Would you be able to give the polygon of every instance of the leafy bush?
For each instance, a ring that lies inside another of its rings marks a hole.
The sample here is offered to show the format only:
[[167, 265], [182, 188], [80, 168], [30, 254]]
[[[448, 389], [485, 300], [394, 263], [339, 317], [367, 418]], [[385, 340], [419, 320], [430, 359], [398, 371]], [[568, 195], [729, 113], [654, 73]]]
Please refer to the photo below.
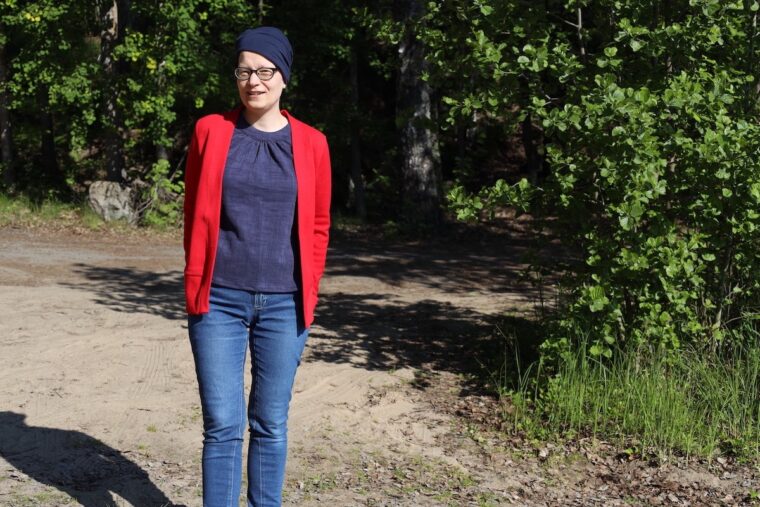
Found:
[[[685, 342], [715, 348], [734, 329], [756, 317], [760, 299], [760, 182], [756, 62], [760, 54], [756, 25], [758, 2], [720, 2], [713, 0], [674, 2], [666, 16], [639, 1], [599, 2], [593, 9], [584, 2], [566, 2], [566, 18], [583, 13], [585, 30], [575, 25], [579, 41], [574, 52], [569, 45], [571, 35], [559, 20], [553, 28], [543, 20], [545, 38], [501, 52], [496, 70], [510, 57], [530, 95], [520, 103], [521, 118], [536, 118], [546, 139], [545, 154], [551, 173], [526, 200], [527, 181], [514, 186], [500, 182], [473, 195], [456, 185], [448, 197], [461, 218], [474, 218], [498, 203], [521, 205], [539, 216], [552, 216], [556, 235], [582, 256], [583, 264], [574, 267], [572, 289], [560, 314], [560, 329], [546, 342], [546, 352], [570, 350], [574, 328], [588, 331], [590, 355], [611, 357], [615, 346], [629, 345], [676, 350]], [[495, 29], [481, 46], [492, 56], [502, 37]]]
[[149, 183], [142, 192], [140, 209], [142, 222], [150, 226], [175, 226], [181, 223], [182, 217], [182, 201], [181, 197], [184, 191], [184, 183], [175, 176], [176, 170], [170, 173], [171, 168], [168, 160], [163, 159], [153, 164], [146, 176]]

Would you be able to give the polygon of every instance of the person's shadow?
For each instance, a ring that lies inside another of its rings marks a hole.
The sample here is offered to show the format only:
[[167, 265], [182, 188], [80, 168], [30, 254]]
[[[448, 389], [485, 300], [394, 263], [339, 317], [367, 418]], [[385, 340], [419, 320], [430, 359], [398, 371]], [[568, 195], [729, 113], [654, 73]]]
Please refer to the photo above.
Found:
[[85, 507], [109, 507], [118, 505], [109, 492], [114, 492], [134, 506], [144, 507], [175, 506], [152, 482], [145, 471], [120, 452], [110, 447], [97, 439], [78, 431], [30, 426], [25, 423], [26, 415], [8, 411], [0, 411], [0, 456], [18, 470], [40, 483], [52, 486], [67, 494]]

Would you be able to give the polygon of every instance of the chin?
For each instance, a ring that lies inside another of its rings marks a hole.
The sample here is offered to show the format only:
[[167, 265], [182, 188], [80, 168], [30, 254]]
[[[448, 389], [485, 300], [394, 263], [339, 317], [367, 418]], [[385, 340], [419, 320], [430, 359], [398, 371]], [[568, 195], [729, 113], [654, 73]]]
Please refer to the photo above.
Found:
[[261, 113], [268, 111], [272, 109], [276, 109], [276, 104], [263, 104], [257, 103], [245, 102], [244, 104], [245, 108], [253, 112]]
[[248, 109], [255, 110], [259, 111], [265, 108], [262, 105], [249, 102], [244, 102], [244, 106]]

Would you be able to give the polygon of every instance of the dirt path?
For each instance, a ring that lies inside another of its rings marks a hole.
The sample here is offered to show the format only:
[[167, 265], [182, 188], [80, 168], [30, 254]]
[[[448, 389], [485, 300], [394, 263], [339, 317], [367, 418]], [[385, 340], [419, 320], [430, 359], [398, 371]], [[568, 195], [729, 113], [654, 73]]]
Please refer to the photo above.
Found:
[[[522, 307], [534, 296], [530, 287], [519, 281], [519, 243], [508, 244], [509, 255], [471, 254], [479, 245], [374, 246], [339, 236], [332, 244], [317, 317], [297, 376], [290, 420], [290, 447], [284, 505], [630, 505], [689, 505], [702, 494], [706, 506], [749, 504], [749, 492], [760, 489], [757, 470], [724, 468], [719, 470], [654, 468], [622, 462], [594, 446], [534, 449], [523, 442], [508, 442], [455, 414], [461, 403], [490, 410], [488, 398], [469, 393], [462, 377], [472, 363], [471, 340], [490, 332], [492, 317], [509, 308]], [[0, 373], [0, 506], [200, 505], [201, 419], [191, 354], [187, 341], [181, 287], [182, 251], [178, 240], [133, 236], [121, 237], [0, 229]]]

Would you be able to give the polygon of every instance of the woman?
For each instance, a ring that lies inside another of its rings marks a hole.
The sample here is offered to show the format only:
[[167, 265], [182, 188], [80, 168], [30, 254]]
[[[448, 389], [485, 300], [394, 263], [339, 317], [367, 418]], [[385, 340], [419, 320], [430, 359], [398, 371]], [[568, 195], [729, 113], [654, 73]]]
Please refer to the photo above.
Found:
[[[295, 373], [308, 335], [325, 261], [328, 241], [331, 178], [328, 146], [324, 135], [280, 109], [280, 96], [289, 80], [293, 54], [289, 41], [280, 30], [268, 26], [244, 31], [236, 41], [237, 63], [234, 73], [242, 106], [226, 113], [206, 116], [197, 121], [187, 160], [185, 183], [185, 290], [189, 332], [201, 398], [204, 429], [202, 466], [204, 506], [237, 506], [241, 482], [243, 433], [247, 423], [250, 434], [247, 469], [249, 506], [280, 505], [287, 450], [287, 416]], [[246, 410], [243, 377], [247, 346], [252, 352], [252, 385]]]

